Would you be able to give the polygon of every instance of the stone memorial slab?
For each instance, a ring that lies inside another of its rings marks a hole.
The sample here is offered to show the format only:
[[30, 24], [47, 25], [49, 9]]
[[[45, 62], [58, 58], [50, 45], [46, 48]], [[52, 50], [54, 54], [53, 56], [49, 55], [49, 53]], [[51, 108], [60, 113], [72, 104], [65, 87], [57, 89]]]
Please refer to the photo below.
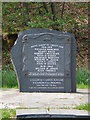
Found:
[[19, 88], [20, 92], [76, 92], [76, 69], [75, 71], [76, 65], [76, 43], [75, 38], [73, 34], [61, 32], [53, 30], [43, 29], [31, 29], [29, 30], [24, 31], [21, 33], [19, 33], [19, 35], [11, 51], [11, 58], [16, 71], [19, 85]]

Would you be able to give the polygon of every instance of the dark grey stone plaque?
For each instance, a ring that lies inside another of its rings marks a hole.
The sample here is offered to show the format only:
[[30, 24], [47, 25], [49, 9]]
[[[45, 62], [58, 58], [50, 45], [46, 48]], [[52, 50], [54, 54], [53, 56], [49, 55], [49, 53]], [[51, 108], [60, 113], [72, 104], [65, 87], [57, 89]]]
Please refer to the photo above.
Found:
[[65, 33], [53, 30], [43, 29], [30, 29], [19, 34], [18, 38], [15, 43], [11, 51], [11, 56], [13, 64], [14, 64], [18, 79], [19, 86], [19, 90], [22, 92], [76, 92], [76, 69], [75, 71], [76, 65], [75, 66], [76, 62], [75, 63], [76, 56], [76, 43], [75, 38], [73, 35], [69, 33]]

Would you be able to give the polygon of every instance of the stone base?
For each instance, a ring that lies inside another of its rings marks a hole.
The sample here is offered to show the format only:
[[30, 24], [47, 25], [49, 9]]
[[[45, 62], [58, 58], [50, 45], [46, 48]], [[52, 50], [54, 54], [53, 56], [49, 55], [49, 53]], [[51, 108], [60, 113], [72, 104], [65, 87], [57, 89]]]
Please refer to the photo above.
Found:
[[58, 109], [60, 110], [56, 109], [49, 110], [43, 109], [20, 109], [16, 110], [16, 118], [89, 118], [90, 116], [87, 111], [82, 110], [78, 110], [66, 109]]

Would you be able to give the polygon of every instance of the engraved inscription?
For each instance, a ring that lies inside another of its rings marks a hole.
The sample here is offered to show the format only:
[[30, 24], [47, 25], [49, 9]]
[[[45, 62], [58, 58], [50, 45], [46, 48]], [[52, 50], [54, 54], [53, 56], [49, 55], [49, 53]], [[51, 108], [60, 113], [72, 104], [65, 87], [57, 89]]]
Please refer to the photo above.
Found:
[[56, 66], [56, 64], [59, 59], [59, 48], [53, 48], [53, 45], [45, 44], [40, 46], [42, 47], [40, 48], [35, 48], [34, 56], [35, 54], [34, 59], [35, 60], [37, 65], [39, 66], [34, 69], [38, 72], [57, 72], [58, 68], [58, 66]]
[[29, 72], [30, 77], [32, 75], [36, 76], [39, 75], [45, 76], [43, 75], [52, 76], [56, 76], [54, 75], [59, 76], [64, 76], [64, 72], [58, 72], [59, 70], [59, 66], [58, 64], [61, 58], [60, 57], [60, 52], [63, 48], [64, 50], [64, 46], [59, 45], [55, 44], [41, 44], [37, 45], [33, 45], [32, 44], [31, 49], [33, 49], [33, 59], [35, 62], [35, 66], [34, 71], [36, 72]]
[[44, 88], [53, 89], [51, 88], [56, 89], [58, 88], [59, 90], [59, 88], [62, 89], [64, 88], [64, 80], [62, 79], [58, 79], [54, 78], [56, 79], [30, 79], [30, 83], [34, 84], [32, 85], [34, 86], [30, 86], [29, 89], [33, 89], [37, 88], [40, 89]]

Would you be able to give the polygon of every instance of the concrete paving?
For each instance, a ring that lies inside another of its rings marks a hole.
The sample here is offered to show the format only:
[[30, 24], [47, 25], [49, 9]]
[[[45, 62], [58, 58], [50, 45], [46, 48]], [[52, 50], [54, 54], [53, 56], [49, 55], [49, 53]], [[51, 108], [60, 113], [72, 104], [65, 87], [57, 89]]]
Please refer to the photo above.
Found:
[[89, 94], [87, 89], [79, 89], [78, 88], [77, 93], [22, 93], [17, 90], [19, 89], [4, 89], [6, 90], [2, 89], [4, 90], [0, 90], [0, 109], [3, 108], [22, 108], [39, 109], [71, 109], [77, 105], [79, 105], [83, 103], [88, 103], [88, 94]]

